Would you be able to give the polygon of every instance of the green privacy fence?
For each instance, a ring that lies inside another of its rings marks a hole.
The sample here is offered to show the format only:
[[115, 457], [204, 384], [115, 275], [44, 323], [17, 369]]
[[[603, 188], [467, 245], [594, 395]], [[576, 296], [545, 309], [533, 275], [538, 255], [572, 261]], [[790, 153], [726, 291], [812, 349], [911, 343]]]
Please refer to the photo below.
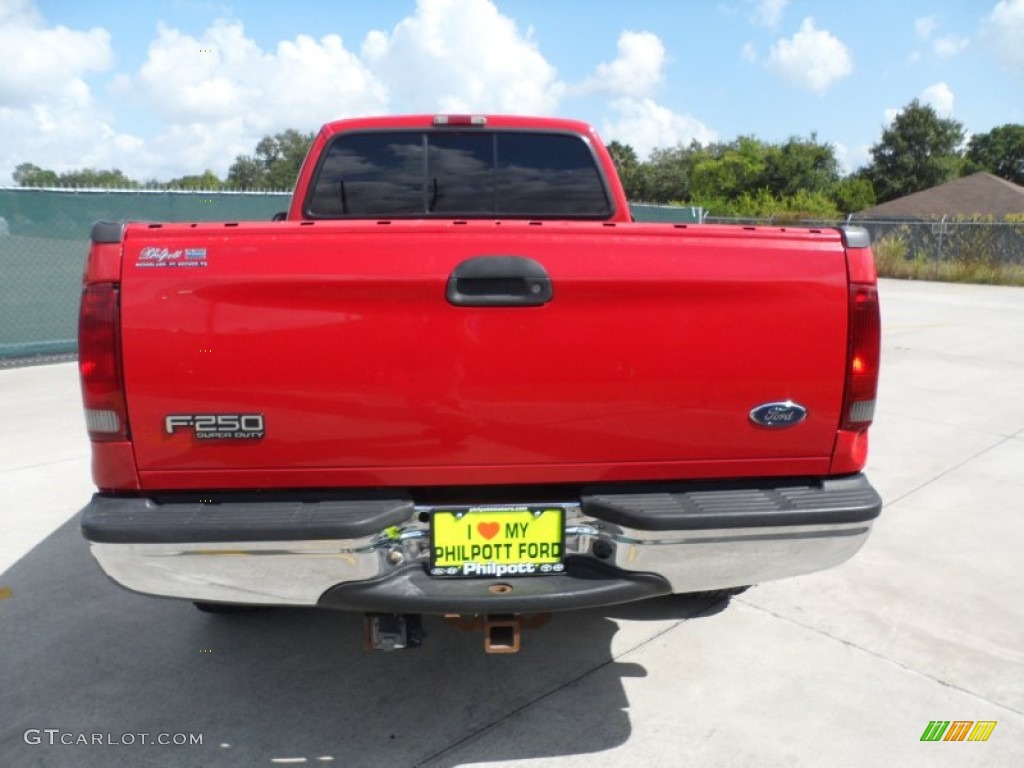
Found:
[[703, 208], [694, 206], [674, 206], [630, 203], [631, 213], [635, 221], [640, 222], [683, 223], [702, 223], [706, 213]]
[[61, 354], [75, 351], [78, 301], [81, 287], [81, 276], [92, 224], [98, 220], [140, 220], [174, 222], [268, 220], [288, 206], [288, 193], [255, 193], [83, 190], [0, 189], [0, 359], [45, 354]]
[[[268, 220], [288, 206], [289, 193], [180, 192], [141, 190], [51, 190], [17, 188], [0, 190], [0, 360], [50, 354], [74, 353], [81, 275], [92, 225], [96, 220], [131, 220], [176, 222]], [[701, 209], [636, 204], [631, 210], [637, 221], [689, 223], [700, 221]]]

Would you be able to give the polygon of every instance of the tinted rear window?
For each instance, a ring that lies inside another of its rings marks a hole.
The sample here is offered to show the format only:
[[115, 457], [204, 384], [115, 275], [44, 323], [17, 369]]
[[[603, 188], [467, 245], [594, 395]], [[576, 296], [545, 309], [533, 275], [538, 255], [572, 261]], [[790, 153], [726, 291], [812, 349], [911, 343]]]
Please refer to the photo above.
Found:
[[306, 215], [323, 218], [424, 216], [453, 217], [606, 218], [612, 212], [603, 181], [588, 143], [578, 135], [489, 131], [396, 131], [342, 134], [329, 144], [316, 174], [307, 203]]

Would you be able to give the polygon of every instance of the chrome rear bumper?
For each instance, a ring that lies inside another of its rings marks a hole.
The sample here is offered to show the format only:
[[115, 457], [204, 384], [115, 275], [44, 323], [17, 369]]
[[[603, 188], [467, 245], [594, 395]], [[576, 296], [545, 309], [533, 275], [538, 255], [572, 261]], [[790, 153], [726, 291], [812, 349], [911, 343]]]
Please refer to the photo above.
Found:
[[[322, 606], [355, 610], [437, 613], [506, 613], [559, 610], [612, 604], [659, 595], [735, 587], [814, 572], [843, 563], [864, 544], [882, 501], [862, 475], [817, 483], [777, 484], [769, 488], [704, 485], [586, 491], [574, 501], [554, 501], [566, 509], [566, 573], [556, 576], [436, 580], [428, 575], [430, 509], [404, 499], [374, 500], [372, 510], [359, 501], [281, 503], [269, 510], [251, 502], [230, 501], [217, 505], [158, 503], [145, 499], [96, 496], [83, 512], [82, 529], [101, 568], [119, 584], [141, 593], [202, 601], [250, 604]], [[489, 588], [500, 580], [514, 589], [494, 594]]]

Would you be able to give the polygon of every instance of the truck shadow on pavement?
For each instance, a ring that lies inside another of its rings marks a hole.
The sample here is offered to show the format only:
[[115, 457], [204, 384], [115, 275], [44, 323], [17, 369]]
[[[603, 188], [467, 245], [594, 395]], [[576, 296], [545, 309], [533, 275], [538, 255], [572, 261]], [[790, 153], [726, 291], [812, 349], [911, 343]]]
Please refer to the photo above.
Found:
[[[225, 616], [200, 614], [187, 602], [146, 598], [115, 587], [93, 563], [74, 517], [0, 577], [10, 596], [0, 602], [0, 646], [5, 650], [0, 675], [0, 710], [8, 714], [0, 726], [0, 765], [270, 766], [281, 760], [305, 758], [307, 764], [445, 766], [604, 752], [628, 741], [631, 731], [624, 679], [646, 677], [644, 666], [614, 658], [682, 621], [708, 617], [725, 608], [728, 600], [707, 596], [678, 596], [608, 609], [556, 615], [548, 626], [526, 633], [519, 654], [485, 655], [480, 633], [463, 633], [432, 617], [424, 617], [425, 641], [421, 649], [388, 653], [364, 651], [362, 616], [311, 609], [281, 609]], [[202, 734], [202, 745], [151, 745], [160, 734]], [[630, 629], [638, 638], [612, 651], [620, 621], [653, 623]]]

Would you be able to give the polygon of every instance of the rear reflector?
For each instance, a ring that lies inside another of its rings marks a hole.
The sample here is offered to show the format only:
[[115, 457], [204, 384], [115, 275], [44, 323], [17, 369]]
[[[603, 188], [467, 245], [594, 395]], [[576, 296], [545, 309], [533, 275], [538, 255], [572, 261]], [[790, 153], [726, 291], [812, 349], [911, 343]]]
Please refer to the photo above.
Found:
[[880, 359], [881, 335], [879, 306], [877, 288], [873, 285], [857, 284], [850, 284], [849, 303], [849, 347], [841, 428], [848, 430], [862, 430], [870, 425], [874, 417]]
[[87, 428], [91, 439], [98, 441], [124, 440], [128, 438], [126, 413], [122, 379], [118, 287], [112, 283], [87, 284], [83, 290], [79, 318], [79, 366]]
[[121, 421], [119, 416], [115, 411], [105, 410], [99, 410], [86, 408], [85, 411], [87, 429], [90, 434], [94, 433], [115, 434], [119, 432], [121, 427]]

